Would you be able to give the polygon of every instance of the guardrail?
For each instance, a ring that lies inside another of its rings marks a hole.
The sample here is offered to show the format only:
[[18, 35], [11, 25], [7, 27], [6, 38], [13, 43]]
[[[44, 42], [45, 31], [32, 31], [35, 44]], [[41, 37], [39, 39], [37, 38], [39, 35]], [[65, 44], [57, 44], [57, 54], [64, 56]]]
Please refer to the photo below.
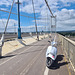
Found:
[[[18, 37], [17, 33], [6, 33], [4, 39], [4, 41], [8, 41], [15, 40], [15, 38], [19, 38]], [[27, 32], [28, 33], [23, 33], [22, 32], [21, 37], [29, 37], [32, 36], [30, 37], [35, 36], [38, 35], [34, 32], [31, 33]], [[41, 32], [37, 34], [42, 35], [46, 36], [44, 35], [49, 33], [47, 33]], [[2, 36], [2, 33], [0, 33], [0, 40]]]
[[59, 34], [58, 33], [59, 39], [60, 43], [61, 41], [62, 47], [62, 48], [67, 56], [67, 57], [69, 60], [74, 70], [75, 73], [75, 42]]

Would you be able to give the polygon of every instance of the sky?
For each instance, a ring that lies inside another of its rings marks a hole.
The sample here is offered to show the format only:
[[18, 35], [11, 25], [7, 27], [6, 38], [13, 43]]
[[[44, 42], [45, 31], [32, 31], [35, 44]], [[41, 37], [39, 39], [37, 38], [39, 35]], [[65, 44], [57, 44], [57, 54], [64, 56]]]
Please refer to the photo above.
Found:
[[[56, 30], [59, 31], [63, 31], [74, 30], [75, 28], [75, 0], [47, 0], [48, 3], [51, 9], [53, 14], [57, 16], [56, 18]], [[20, 15], [24, 15], [25, 16], [20, 16], [20, 21], [21, 31], [23, 32], [27, 32], [36, 31], [35, 28], [35, 21], [33, 17], [34, 17], [33, 7], [32, 4], [32, 0], [18, 0], [21, 2], [20, 7]], [[38, 26], [38, 31], [43, 31], [41, 30], [45, 31], [50, 30], [51, 20], [51, 14], [48, 9], [44, 0], [33, 0], [34, 2], [34, 6], [36, 18], [37, 28]], [[6, 25], [7, 20], [9, 15], [9, 13], [1, 11], [1, 10], [10, 11], [10, 10], [12, 3], [13, 0], [4, 0], [0, 0], [0, 32], [3, 32]], [[16, 31], [17, 33], [18, 25], [18, 19], [17, 15], [13, 14], [11, 14], [9, 22], [7, 28], [7, 32], [14, 32]], [[13, 6], [12, 12], [17, 14], [17, 4], [15, 2], [17, 2], [17, 0], [14, 0], [15, 1]], [[30, 16], [31, 17], [26, 17], [26, 16]], [[54, 24], [55, 22], [53, 22], [53, 26]]]

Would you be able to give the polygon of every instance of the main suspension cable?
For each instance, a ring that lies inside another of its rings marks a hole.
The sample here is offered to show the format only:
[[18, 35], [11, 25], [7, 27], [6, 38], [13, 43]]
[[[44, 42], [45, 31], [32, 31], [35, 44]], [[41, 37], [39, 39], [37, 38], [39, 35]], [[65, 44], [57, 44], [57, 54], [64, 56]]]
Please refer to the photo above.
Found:
[[4, 34], [5, 34], [7, 27], [9, 20], [11, 13], [13, 7], [14, 1], [15, 0], [13, 0], [12, 5], [10, 11], [7, 22], [5, 27]]
[[53, 18], [53, 14], [48, 4], [47, 0], [45, 0], [45, 2]]
[[[23, 15], [19, 15], [21, 16], [30, 18], [34, 18], [35, 17]], [[9, 11], [4, 10], [0, 9], [0, 11], [8, 13], [10, 13]], [[12, 11], [11, 14], [18, 15], [17, 13], [14, 13]], [[35, 18], [38, 19], [47, 19], [45, 18]]]

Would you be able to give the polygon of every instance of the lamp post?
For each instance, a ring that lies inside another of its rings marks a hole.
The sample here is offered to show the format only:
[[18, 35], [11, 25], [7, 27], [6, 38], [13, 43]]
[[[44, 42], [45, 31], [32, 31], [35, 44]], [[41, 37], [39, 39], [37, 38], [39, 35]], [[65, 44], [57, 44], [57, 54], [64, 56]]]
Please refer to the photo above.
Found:
[[16, 34], [16, 27], [14, 22], [14, 34]]
[[18, 8], [17, 6], [18, 10], [18, 39], [22, 39], [21, 34], [20, 22], [20, 13], [19, 8], [19, 4], [22, 4], [18, 1], [20, 0], [17, 0], [16, 5], [17, 3]]
[[56, 17], [58, 16], [55, 16], [55, 34], [56, 32]]

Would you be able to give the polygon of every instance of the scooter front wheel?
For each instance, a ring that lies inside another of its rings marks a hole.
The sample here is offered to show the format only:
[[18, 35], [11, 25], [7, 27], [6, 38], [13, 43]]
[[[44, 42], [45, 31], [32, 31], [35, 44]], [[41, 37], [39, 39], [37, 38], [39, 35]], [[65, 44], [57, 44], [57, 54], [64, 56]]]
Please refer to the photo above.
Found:
[[53, 61], [49, 56], [46, 61], [46, 66], [49, 67], [52, 65]]

